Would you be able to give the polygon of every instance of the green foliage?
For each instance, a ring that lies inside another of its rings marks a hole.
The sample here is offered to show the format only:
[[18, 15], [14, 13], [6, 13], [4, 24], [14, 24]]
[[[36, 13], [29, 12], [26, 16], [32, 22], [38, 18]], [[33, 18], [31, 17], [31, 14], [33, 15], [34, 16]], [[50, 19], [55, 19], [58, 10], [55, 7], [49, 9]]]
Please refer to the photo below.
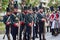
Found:
[[55, 8], [59, 7], [57, 6], [60, 5], [60, 2], [57, 0], [54, 1], [57, 3], [54, 4], [52, 3], [54, 0], [53, 1], [51, 0], [50, 1], [48, 4], [49, 8], [50, 6], [54, 6]]
[[57, 8], [58, 4], [54, 4], [53, 6], [55, 7], [53, 8]]
[[0, 30], [3, 31], [5, 26], [4, 23], [0, 22]]
[[26, 4], [29, 5], [31, 4], [33, 6], [37, 6], [40, 2], [40, 0], [26, 0]]
[[49, 4], [48, 2], [48, 6], [53, 6], [52, 1], [53, 0], [50, 0]]
[[9, 0], [2, 0], [2, 11], [5, 11], [7, 6], [8, 6], [8, 4]]
[[35, 0], [33, 4], [32, 5], [32, 6], [36, 6], [41, 3], [40, 2], [39, 0]]
[[30, 0], [26, 0], [26, 4], [29, 5], [30, 4]]

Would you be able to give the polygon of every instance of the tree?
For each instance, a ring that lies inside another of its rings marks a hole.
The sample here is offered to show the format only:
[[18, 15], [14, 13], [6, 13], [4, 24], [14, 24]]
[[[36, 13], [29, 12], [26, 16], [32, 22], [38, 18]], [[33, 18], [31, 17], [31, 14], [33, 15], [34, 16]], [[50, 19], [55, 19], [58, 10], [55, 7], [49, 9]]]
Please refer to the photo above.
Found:
[[[58, 5], [58, 0], [50, 0], [50, 2], [48, 4], [49, 8], [50, 6], [54, 6], [56, 9]], [[54, 4], [54, 2], [55, 2], [55, 3]]]
[[26, 4], [29, 5], [31, 4], [33, 6], [38, 6], [36, 5], [40, 4], [40, 0], [26, 0]]
[[7, 6], [8, 6], [9, 2], [9, 0], [2, 0], [2, 11], [5, 11]]

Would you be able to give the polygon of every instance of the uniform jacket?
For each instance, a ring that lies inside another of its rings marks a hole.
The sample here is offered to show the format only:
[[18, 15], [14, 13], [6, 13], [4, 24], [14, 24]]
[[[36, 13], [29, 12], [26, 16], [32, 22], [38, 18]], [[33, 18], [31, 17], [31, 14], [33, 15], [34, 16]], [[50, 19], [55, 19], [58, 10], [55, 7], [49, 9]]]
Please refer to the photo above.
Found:
[[32, 23], [33, 18], [32, 15], [33, 14], [26, 14], [25, 17], [25, 23], [27, 24]]
[[20, 22], [19, 21], [17, 14], [12, 14], [11, 17], [11, 24], [15, 27], [17, 27], [16, 23]]
[[51, 14], [50, 19], [50, 21], [54, 21], [52, 20], [57, 19], [59, 18], [59, 14], [57, 13], [55, 14]]
[[6, 26], [8, 26], [12, 23], [8, 24], [6, 23], [11, 22], [10, 15], [6, 15], [4, 16], [3, 17], [3, 21]]
[[37, 15], [37, 22], [41, 21], [41, 20], [43, 17], [39, 12]]
[[37, 19], [37, 14], [35, 13], [33, 13], [33, 22], [36, 23]]
[[20, 20], [20, 24], [23, 25], [25, 24], [25, 15], [22, 13], [21, 12], [18, 16], [19, 20]]

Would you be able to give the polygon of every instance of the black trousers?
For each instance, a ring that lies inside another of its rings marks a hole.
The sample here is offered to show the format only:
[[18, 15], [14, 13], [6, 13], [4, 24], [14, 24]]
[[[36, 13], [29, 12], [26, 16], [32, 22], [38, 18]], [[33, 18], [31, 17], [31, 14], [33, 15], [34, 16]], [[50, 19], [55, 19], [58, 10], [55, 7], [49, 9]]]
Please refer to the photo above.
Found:
[[9, 34], [9, 30], [10, 26], [6, 26], [5, 29], [6, 27], [6, 34]]
[[31, 26], [26, 25], [26, 30], [25, 34], [26, 38], [25, 40], [30, 40], [31, 36]]
[[22, 33], [25, 27], [26, 26], [21, 25], [20, 28], [20, 33], [19, 40], [23, 40], [22, 39], [21, 36], [22, 38]]
[[6, 33], [8, 40], [10, 40], [10, 35], [9, 34], [11, 26], [11, 25], [6, 26], [8, 25], [6, 25], [5, 29], [6, 27]]
[[50, 32], [52, 32], [51, 25], [52, 27], [52, 22], [50, 22], [51, 26], [50, 24]]
[[53, 30], [52, 28], [52, 35], [56, 36], [57, 34], [58, 36], [58, 28], [54, 28]]
[[38, 37], [37, 33], [38, 35], [39, 31], [38, 33], [38, 23], [36, 23], [35, 30], [36, 37]]
[[35, 40], [36, 34], [36, 32], [35, 27], [37, 26], [33, 26], [33, 40]]
[[11, 32], [13, 39], [14, 40], [16, 40], [16, 35], [18, 35], [18, 27], [16, 27], [12, 26], [11, 28]]
[[[43, 36], [43, 40], [45, 39], [44, 31], [45, 33], [44, 28], [44, 23], [46, 22], [42, 21], [39, 21], [39, 36], [40, 40], [42, 40], [41, 35], [42, 37]], [[42, 35], [42, 34], [43, 34], [43, 35]]]
[[38, 35], [38, 24], [37, 22], [35, 27], [33, 24], [33, 40], [36, 40], [34, 39], [38, 37], [37, 33]]

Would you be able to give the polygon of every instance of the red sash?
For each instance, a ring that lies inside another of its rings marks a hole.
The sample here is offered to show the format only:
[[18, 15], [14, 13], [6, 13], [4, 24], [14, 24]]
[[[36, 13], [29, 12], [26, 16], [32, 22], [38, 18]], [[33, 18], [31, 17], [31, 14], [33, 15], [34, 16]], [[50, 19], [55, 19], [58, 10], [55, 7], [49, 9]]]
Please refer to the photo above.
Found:
[[18, 26], [15, 22], [13, 25], [14, 27], [18, 27]]
[[26, 24], [22, 21], [21, 20], [20, 25], [24, 25]]

